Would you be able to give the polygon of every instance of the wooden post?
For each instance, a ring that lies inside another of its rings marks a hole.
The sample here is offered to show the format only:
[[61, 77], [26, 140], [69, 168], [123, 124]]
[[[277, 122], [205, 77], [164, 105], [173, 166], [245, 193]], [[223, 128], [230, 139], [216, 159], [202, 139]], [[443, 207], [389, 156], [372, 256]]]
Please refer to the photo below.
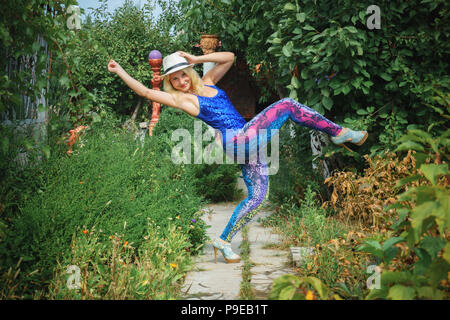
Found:
[[[162, 54], [157, 50], [152, 50], [149, 55], [149, 63], [152, 69], [153, 73], [152, 86], [154, 90], [160, 90], [161, 81], [155, 81], [155, 75], [161, 75], [161, 70], [160, 70], [162, 62]], [[152, 136], [152, 131], [159, 119], [160, 109], [160, 103], [153, 101], [152, 104], [152, 113], [150, 122], [149, 127], [149, 135]]]

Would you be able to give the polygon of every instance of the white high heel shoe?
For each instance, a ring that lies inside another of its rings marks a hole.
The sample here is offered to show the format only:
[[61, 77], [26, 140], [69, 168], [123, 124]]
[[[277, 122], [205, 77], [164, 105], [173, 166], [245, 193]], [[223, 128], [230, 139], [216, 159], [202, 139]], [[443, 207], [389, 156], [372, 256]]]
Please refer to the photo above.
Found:
[[225, 243], [219, 239], [216, 239], [213, 243], [215, 259], [215, 263], [217, 263], [217, 250], [219, 250], [222, 254], [227, 264], [228, 263], [237, 263], [241, 261], [241, 257], [233, 252], [231, 248], [231, 244], [229, 243]]

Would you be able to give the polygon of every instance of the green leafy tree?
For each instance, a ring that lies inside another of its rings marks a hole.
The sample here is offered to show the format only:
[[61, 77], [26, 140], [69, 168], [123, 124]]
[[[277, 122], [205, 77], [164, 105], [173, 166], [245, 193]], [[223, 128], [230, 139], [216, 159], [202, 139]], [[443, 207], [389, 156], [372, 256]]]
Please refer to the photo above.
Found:
[[179, 26], [185, 31], [185, 36], [191, 39], [197, 37], [200, 24], [212, 21], [221, 28], [219, 32], [224, 49], [233, 50], [239, 54], [244, 55], [251, 69], [261, 64], [255, 76], [262, 79], [263, 83], [300, 101], [346, 126], [370, 130], [371, 138], [364, 150], [370, 149], [374, 153], [395, 148], [395, 143], [409, 125], [421, 127], [438, 120], [424, 104], [431, 102], [433, 93], [432, 88], [437, 87], [446, 92], [449, 88], [448, 63], [445, 56], [449, 46], [448, 5], [447, 1], [382, 1], [377, 4], [381, 11], [381, 29], [370, 29], [365, 25], [370, 15], [366, 9], [372, 4], [369, 0], [356, 2], [350, 0], [328, 1], [299, 0], [295, 1], [263, 1], [251, 2], [240, 0], [217, 0], [205, 1], [183, 0], [179, 2], [186, 18], [185, 23]]
[[[67, 50], [67, 57], [73, 70], [73, 77], [77, 80], [79, 88], [78, 92], [65, 81], [69, 96], [74, 97], [74, 105], [70, 111], [75, 116], [72, 120], [84, 119], [91, 114], [96, 122], [107, 113], [114, 112], [119, 115], [131, 114], [136, 106], [142, 98], [133, 93], [119, 78], [112, 75], [107, 71], [106, 64], [112, 58], [119, 62], [129, 74], [147, 86], [151, 87], [152, 71], [148, 61], [148, 55], [151, 50], [159, 50], [164, 55], [180, 49], [186, 49], [183, 44], [173, 32], [173, 24], [177, 23], [178, 16], [171, 2], [153, 1], [144, 5], [142, 9], [137, 8], [131, 1], [127, 1], [112, 13], [106, 12], [108, 2], [104, 0], [78, 32], [71, 39], [71, 43]], [[164, 8], [162, 13], [157, 19], [153, 13], [158, 3]], [[63, 107], [63, 99], [61, 105]]]

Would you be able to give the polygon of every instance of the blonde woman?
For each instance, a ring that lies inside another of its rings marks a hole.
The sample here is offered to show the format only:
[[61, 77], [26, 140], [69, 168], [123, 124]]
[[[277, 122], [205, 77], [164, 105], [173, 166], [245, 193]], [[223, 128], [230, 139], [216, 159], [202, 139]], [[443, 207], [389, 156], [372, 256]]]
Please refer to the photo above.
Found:
[[[253, 152], [263, 147], [264, 142], [270, 141], [272, 130], [279, 130], [288, 118], [301, 125], [330, 134], [332, 142], [341, 146], [347, 141], [361, 146], [365, 141], [368, 135], [367, 131], [354, 131], [347, 128], [343, 128], [327, 119], [315, 111], [290, 98], [283, 99], [274, 103], [266, 108], [247, 123], [234, 107], [223, 90], [214, 85], [226, 74], [234, 62], [234, 54], [230, 52], [217, 52], [200, 56], [194, 56], [181, 50], [168, 56], [163, 59], [163, 70], [164, 92], [150, 89], [128, 75], [115, 60], [109, 60], [108, 71], [115, 73], [137, 94], [150, 100], [158, 102], [167, 106], [182, 110], [188, 114], [203, 121], [220, 132], [222, 146], [229, 157], [245, 160], [240, 165], [245, 183], [248, 189], [248, 197], [238, 204], [234, 210], [223, 232], [213, 243], [216, 263], [218, 249], [227, 263], [235, 263], [241, 260], [240, 256], [233, 252], [231, 248], [231, 241], [238, 231], [254, 217], [268, 195], [269, 179], [266, 160], [260, 154]], [[193, 68], [193, 65], [212, 61], [216, 64], [201, 78]]]

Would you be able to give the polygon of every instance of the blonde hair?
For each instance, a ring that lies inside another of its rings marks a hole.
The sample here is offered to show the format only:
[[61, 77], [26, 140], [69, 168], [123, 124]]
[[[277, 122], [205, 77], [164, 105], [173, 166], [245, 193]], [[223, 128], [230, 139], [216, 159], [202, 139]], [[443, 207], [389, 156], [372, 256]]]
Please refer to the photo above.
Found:
[[[204, 90], [204, 85], [202, 80], [198, 74], [193, 68], [192, 66], [181, 70], [183, 70], [183, 71], [188, 75], [191, 81], [191, 88], [193, 92], [197, 95], [203, 95]], [[175, 96], [177, 100], [181, 97], [182, 92], [179, 91], [174, 88], [170, 82], [169, 77], [169, 75], [166, 75], [163, 80], [163, 87], [164, 91]]]

